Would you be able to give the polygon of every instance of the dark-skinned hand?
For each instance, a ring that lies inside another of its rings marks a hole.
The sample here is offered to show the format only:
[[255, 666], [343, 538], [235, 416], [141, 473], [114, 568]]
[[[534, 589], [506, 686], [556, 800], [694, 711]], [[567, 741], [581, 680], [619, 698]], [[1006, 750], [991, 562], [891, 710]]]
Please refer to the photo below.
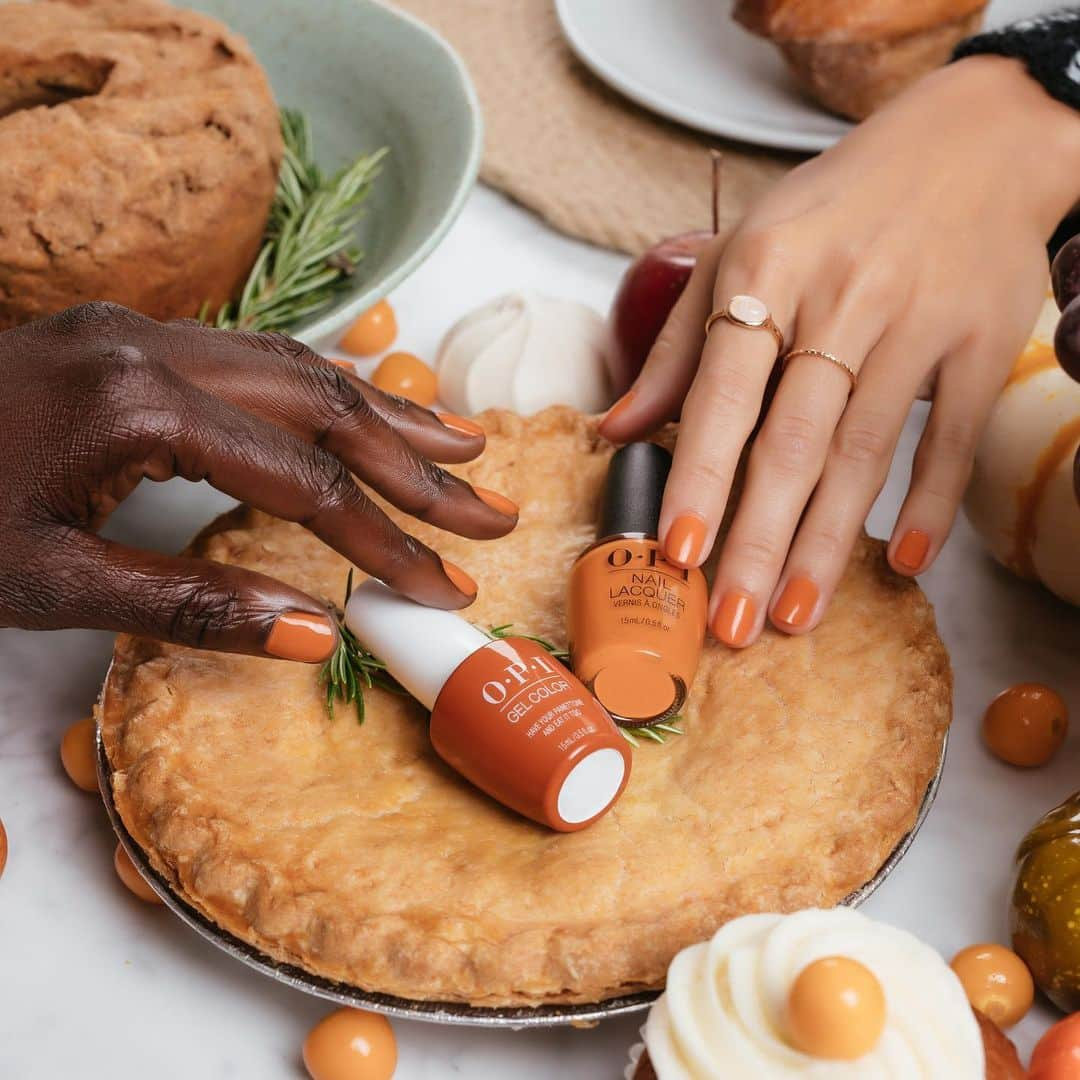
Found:
[[189, 321], [162, 324], [115, 305], [94, 302], [0, 334], [0, 456], [0, 626], [39, 629], [78, 627], [143, 634], [189, 646], [315, 662], [326, 659], [337, 644], [337, 628], [324, 602], [266, 576], [234, 566], [131, 549], [97, 536], [96, 530], [142, 479], [207, 481], [221, 491], [277, 517], [301, 523], [352, 563], [421, 603], [447, 609], [464, 607], [476, 596], [472, 579], [392, 523], [364, 492], [358, 480], [410, 515], [469, 538], [491, 539], [509, 532], [517, 522], [512, 504], [492, 492], [478, 492], [433, 463], [462, 463], [480, 454], [485, 442], [480, 428], [455, 416], [438, 416], [410, 403], [381, 393], [286, 336], [212, 330]]

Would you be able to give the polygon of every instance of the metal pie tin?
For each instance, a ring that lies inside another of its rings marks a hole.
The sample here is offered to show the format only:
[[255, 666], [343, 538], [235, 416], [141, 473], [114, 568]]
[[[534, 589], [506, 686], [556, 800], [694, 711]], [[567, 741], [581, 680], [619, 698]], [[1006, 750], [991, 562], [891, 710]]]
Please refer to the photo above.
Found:
[[[153, 869], [143, 849], [132, 839], [117, 811], [113, 795], [111, 768], [98, 730], [96, 738], [98, 778], [106, 810], [123, 848], [166, 906], [199, 935], [249, 967], [292, 988], [343, 1005], [374, 1011], [395, 1018], [463, 1026], [518, 1029], [592, 1024], [598, 1021], [646, 1010], [659, 995], [657, 991], [635, 993], [595, 1003], [496, 1008], [469, 1006], [461, 1003], [420, 1001], [369, 991], [323, 978], [299, 967], [278, 961], [220, 928], [173, 890], [171, 883]], [[842, 900], [844, 906], [858, 907], [884, 882], [906, 853], [927, 816], [938, 791], [945, 763], [948, 738], [946, 733], [935, 773], [928, 785], [913, 827], [899, 842], [873, 877]]]

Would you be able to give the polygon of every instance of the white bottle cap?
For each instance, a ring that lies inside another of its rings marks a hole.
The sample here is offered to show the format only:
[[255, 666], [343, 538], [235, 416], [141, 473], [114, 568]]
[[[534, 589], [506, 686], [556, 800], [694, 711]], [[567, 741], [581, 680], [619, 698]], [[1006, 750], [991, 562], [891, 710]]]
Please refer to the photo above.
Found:
[[430, 710], [448, 679], [467, 658], [491, 640], [487, 635], [453, 612], [428, 607], [404, 597], [376, 579], [369, 578], [356, 588], [345, 606], [345, 624], [365, 647], [386, 664], [390, 672], [413, 697]]
[[587, 755], [575, 764], [564, 780], [560, 788], [557, 801], [557, 812], [567, 824], [574, 825], [591, 820], [608, 808], [621, 791], [627, 770], [627, 757], [618, 750], [611, 747], [603, 747]]

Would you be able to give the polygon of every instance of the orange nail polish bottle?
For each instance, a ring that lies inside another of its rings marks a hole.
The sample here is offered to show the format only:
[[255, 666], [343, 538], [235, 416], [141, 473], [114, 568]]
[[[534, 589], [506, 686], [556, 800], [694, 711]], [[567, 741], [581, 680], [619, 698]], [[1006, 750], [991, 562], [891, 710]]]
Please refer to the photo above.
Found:
[[559, 832], [579, 831], [604, 814], [622, 794], [630, 774], [631, 758], [628, 744], [605, 711], [574, 675], [538, 644], [523, 638], [494, 639], [452, 612], [425, 607], [398, 594], [373, 578], [356, 587], [346, 606], [345, 623], [367, 649], [379, 657], [402, 686], [431, 712], [430, 739], [439, 756], [468, 780], [502, 804]]
[[700, 568], [683, 569], [666, 561], [657, 539], [662, 498], [672, 456], [656, 444], [641, 442], [626, 445], [613, 456], [604, 492], [598, 540], [579, 557], [571, 571], [568, 608], [571, 661], [576, 674], [619, 723], [631, 726], [658, 722], [675, 715], [683, 705], [699, 661], [707, 620], [707, 586]]

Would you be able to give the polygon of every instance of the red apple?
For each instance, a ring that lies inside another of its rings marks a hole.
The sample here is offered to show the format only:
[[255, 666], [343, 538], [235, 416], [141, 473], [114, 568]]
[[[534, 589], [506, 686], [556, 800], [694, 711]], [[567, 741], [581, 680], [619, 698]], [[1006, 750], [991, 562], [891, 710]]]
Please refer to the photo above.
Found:
[[681, 294], [696, 263], [698, 253], [713, 236], [710, 231], [701, 230], [682, 234], [663, 240], [636, 259], [626, 271], [617, 290], [609, 318], [612, 342], [607, 358], [609, 374], [614, 392], [619, 396], [626, 391], [639, 373], [673, 306]]

